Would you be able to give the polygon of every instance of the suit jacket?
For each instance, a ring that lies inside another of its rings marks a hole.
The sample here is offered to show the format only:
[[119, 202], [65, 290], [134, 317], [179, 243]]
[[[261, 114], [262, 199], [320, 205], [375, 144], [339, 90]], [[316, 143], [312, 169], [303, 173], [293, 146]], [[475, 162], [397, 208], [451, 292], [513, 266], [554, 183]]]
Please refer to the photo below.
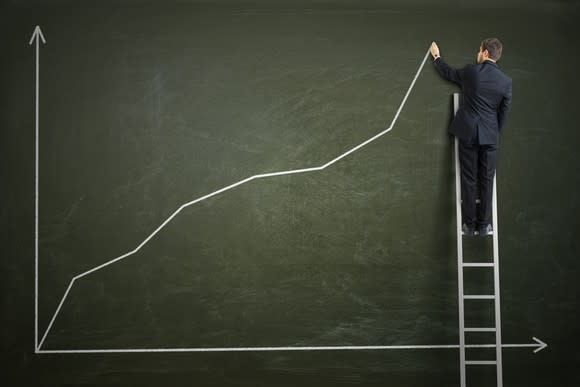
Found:
[[470, 64], [460, 69], [455, 69], [449, 65], [439, 56], [434, 62], [439, 73], [446, 79], [460, 85], [463, 91], [460, 106], [449, 129], [450, 133], [466, 143], [493, 144], [499, 144], [499, 134], [506, 121], [507, 115], [510, 109], [512, 94], [512, 80], [500, 70], [497, 64], [492, 61], [487, 60], [480, 64], [474, 65]]

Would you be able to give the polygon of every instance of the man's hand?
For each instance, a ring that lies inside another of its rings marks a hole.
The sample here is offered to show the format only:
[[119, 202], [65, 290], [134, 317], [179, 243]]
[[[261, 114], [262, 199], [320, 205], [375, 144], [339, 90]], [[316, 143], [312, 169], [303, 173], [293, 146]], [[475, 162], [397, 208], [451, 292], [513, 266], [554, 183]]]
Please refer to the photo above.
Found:
[[434, 42], [432, 42], [430, 49], [431, 55], [435, 58], [439, 56], [440, 56], [439, 49], [436, 43]]

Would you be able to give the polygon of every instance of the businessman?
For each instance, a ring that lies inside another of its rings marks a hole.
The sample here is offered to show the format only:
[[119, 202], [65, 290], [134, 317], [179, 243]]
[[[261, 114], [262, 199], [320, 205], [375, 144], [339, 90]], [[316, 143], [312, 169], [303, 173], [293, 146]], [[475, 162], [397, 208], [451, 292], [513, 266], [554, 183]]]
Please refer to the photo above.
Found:
[[[478, 235], [485, 236], [492, 234], [491, 216], [493, 184], [498, 154], [500, 131], [504, 127], [511, 104], [512, 92], [512, 80], [500, 70], [496, 62], [500, 59], [502, 52], [502, 44], [497, 38], [487, 38], [482, 41], [477, 54], [477, 64], [469, 64], [460, 69], [453, 68], [446, 63], [441, 56], [437, 44], [433, 41], [430, 51], [434, 59], [434, 65], [442, 77], [461, 86], [462, 90], [462, 101], [449, 129], [450, 134], [458, 138], [462, 193], [463, 234], [469, 236]], [[476, 208], [476, 197], [479, 190], [480, 206]]]

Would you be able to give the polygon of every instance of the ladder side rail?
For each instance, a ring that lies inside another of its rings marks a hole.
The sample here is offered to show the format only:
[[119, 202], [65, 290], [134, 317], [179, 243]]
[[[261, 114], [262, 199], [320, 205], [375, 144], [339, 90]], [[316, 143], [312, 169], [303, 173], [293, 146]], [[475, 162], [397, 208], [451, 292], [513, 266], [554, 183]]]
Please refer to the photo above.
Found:
[[[454, 138], [454, 145], [455, 173], [456, 199], [456, 215], [457, 247], [457, 264], [458, 286], [458, 300], [459, 322], [459, 341], [460, 363], [460, 383], [461, 387], [466, 387], [466, 375], [465, 342], [464, 300], [463, 269], [462, 219], [461, 204], [461, 191], [458, 138]], [[459, 93], [453, 93], [454, 116], [459, 108]]]
[[502, 352], [501, 323], [500, 292], [499, 261], [499, 248], [498, 241], [499, 237], [497, 203], [497, 182], [496, 175], [494, 175], [493, 185], [492, 204], [493, 250], [494, 285], [495, 303], [495, 314], [496, 336], [497, 387], [503, 387]]

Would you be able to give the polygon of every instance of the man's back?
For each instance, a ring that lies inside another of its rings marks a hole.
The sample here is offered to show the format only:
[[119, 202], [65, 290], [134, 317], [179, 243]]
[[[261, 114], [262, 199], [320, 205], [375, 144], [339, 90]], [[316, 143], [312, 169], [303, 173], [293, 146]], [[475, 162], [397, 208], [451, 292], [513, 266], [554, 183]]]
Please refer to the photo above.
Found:
[[439, 56], [435, 62], [437, 69], [443, 77], [460, 85], [463, 89], [462, 102], [449, 130], [450, 133], [467, 143], [494, 144], [499, 143], [499, 133], [505, 122], [506, 117], [510, 107], [512, 90], [512, 80], [500, 70], [497, 64], [489, 60], [477, 65], [467, 65], [461, 69], [453, 69]]

